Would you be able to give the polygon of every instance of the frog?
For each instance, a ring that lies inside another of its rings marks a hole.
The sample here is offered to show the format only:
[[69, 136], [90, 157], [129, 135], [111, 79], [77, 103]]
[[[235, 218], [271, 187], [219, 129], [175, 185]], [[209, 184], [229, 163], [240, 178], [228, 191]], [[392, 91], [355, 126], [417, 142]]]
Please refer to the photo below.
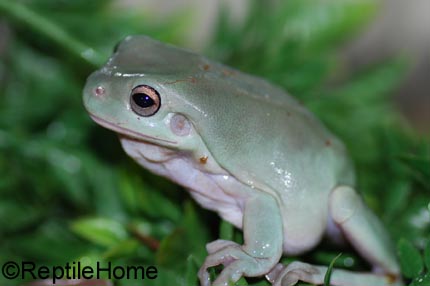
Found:
[[[117, 133], [124, 151], [140, 165], [157, 175], [165, 177], [185, 188], [199, 205], [217, 213], [224, 220], [243, 231], [243, 244], [221, 239], [208, 243], [206, 247], [208, 253], [197, 275], [202, 286], [231, 285], [243, 277], [263, 277], [276, 286], [296, 285], [300, 281], [319, 285], [323, 284], [328, 267], [299, 261], [284, 264], [280, 263], [281, 257], [295, 256], [311, 251], [326, 237], [339, 241], [346, 240], [373, 268], [366, 273], [334, 268], [331, 273], [330, 285], [345, 286], [385, 286], [402, 285], [400, 270], [390, 238], [377, 216], [367, 207], [355, 186], [355, 171], [344, 144], [324, 126], [322, 122], [296, 99], [281, 88], [263, 79], [240, 71], [186, 49], [163, 43], [143, 35], [127, 36], [117, 46], [106, 64], [88, 77], [83, 92], [83, 103], [90, 117], [98, 124]], [[216, 278], [211, 280], [209, 269], [216, 266], [223, 266]]]

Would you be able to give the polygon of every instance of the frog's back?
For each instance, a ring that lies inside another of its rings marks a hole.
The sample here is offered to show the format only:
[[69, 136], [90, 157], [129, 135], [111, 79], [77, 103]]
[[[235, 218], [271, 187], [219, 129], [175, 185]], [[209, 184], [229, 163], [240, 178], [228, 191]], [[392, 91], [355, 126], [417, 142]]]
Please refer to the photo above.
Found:
[[[212, 138], [205, 143], [221, 165], [243, 181], [284, 194], [290, 190], [309, 189], [312, 184], [317, 185], [329, 192], [334, 185], [341, 184], [354, 185], [354, 174], [343, 143], [334, 136], [315, 116], [295, 99], [280, 88], [260, 78], [246, 74], [221, 64], [209, 61], [209, 71], [195, 75], [195, 82], [186, 88], [191, 91], [192, 101], [200, 110], [212, 110], [212, 113], [200, 119], [208, 123], [197, 125], [206, 127], [199, 130], [203, 139]], [[235, 158], [235, 160], [223, 160], [226, 158]]]
[[[270, 190], [278, 194], [307, 187], [302, 185], [306, 178], [314, 178], [333, 185], [336, 177], [342, 177], [350, 184], [353, 180], [352, 175], [339, 176], [348, 166], [343, 145], [306, 109], [292, 97], [276, 86], [260, 78], [246, 74], [189, 51], [165, 44], [144, 36], [133, 36], [125, 39], [120, 46], [121, 52], [116, 54], [101, 72], [122, 76], [134, 76], [159, 83], [161, 90], [170, 96], [172, 104], [177, 100], [176, 112], [184, 114], [189, 118], [216, 160], [221, 166], [244, 183]], [[315, 165], [326, 166], [326, 170], [315, 170]]]

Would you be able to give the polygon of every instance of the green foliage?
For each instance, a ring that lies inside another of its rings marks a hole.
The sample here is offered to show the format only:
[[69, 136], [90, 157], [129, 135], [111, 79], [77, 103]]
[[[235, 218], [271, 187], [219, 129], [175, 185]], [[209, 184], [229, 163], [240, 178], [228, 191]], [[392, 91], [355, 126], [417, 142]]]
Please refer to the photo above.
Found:
[[[139, 168], [123, 153], [115, 135], [91, 122], [81, 103], [81, 92], [86, 76], [102, 61], [106, 60], [117, 42], [128, 34], [146, 34], [164, 41], [181, 44], [190, 22], [192, 12], [184, 11], [161, 22], [147, 10], [115, 8], [109, 0], [67, 1], [46, 0], [12, 1], [0, 0], [0, 13], [10, 32], [0, 36], [0, 81], [0, 254], [0, 263], [10, 260], [29, 260], [50, 265], [79, 261], [86, 265], [110, 261], [118, 265], [157, 265], [160, 274], [150, 285], [197, 285], [196, 273], [205, 256], [204, 244], [218, 238], [218, 220], [214, 215], [197, 207], [180, 188]], [[366, 200], [382, 218], [396, 241], [400, 259], [405, 277], [413, 280], [411, 285], [427, 285], [430, 279], [430, 230], [428, 205], [430, 201], [430, 152], [429, 143], [407, 128], [392, 105], [389, 95], [403, 77], [405, 62], [393, 60], [371, 66], [356, 74], [344, 74], [336, 53], [342, 43], [371, 18], [376, 8], [373, 1], [331, 1], [318, 2], [310, 0], [272, 1], [253, 0], [246, 20], [238, 25], [230, 23], [228, 10], [224, 9], [220, 14], [215, 36], [208, 46], [206, 54], [247, 72], [259, 75], [283, 87], [301, 100], [345, 142], [357, 167], [358, 185]], [[339, 251], [323, 245], [306, 258], [315, 263], [329, 265]], [[361, 269], [366, 266], [352, 251], [336, 261], [335, 266]], [[226, 222], [220, 222], [221, 237], [241, 242], [242, 234]], [[242, 279], [239, 285], [268, 285], [263, 279]], [[120, 280], [115, 285], [136, 285], [136, 281]], [[0, 276], [0, 284], [8, 286], [12, 283]]]
[[401, 239], [398, 244], [398, 254], [401, 262], [402, 272], [404, 276], [413, 279], [409, 285], [410, 286], [422, 286], [429, 285], [430, 281], [430, 242], [427, 242], [423, 255], [420, 254], [420, 251], [409, 242], [407, 240]]
[[340, 253], [331, 261], [329, 265], [326, 273], [324, 279], [324, 286], [330, 286], [330, 282], [331, 276], [336, 260], [339, 259], [342, 254], [343, 253]]
[[418, 276], [423, 270], [423, 262], [420, 254], [418, 250], [409, 242], [407, 240], [401, 239], [398, 243], [398, 254], [400, 259], [403, 275], [408, 278], [412, 278]]

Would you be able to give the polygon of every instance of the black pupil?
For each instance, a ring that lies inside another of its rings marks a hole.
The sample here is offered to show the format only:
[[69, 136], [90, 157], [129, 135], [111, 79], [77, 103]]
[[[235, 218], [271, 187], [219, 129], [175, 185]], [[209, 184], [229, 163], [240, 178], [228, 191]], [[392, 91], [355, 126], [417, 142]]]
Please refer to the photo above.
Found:
[[133, 99], [133, 100], [139, 107], [143, 108], [147, 108], [153, 106], [155, 103], [153, 99], [148, 95], [144, 93], [137, 93], [132, 95]]

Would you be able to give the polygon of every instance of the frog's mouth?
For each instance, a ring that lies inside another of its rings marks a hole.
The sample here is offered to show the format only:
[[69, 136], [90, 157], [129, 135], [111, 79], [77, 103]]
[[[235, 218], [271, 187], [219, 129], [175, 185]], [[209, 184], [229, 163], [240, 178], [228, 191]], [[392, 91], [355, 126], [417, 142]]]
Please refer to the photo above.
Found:
[[140, 133], [123, 127], [119, 126], [119, 124], [114, 124], [93, 114], [89, 113], [89, 115], [93, 121], [94, 121], [98, 124], [108, 129], [135, 140], [142, 141], [154, 142], [155, 141], [176, 145], [178, 143], [175, 141], [173, 141], [159, 138]]

